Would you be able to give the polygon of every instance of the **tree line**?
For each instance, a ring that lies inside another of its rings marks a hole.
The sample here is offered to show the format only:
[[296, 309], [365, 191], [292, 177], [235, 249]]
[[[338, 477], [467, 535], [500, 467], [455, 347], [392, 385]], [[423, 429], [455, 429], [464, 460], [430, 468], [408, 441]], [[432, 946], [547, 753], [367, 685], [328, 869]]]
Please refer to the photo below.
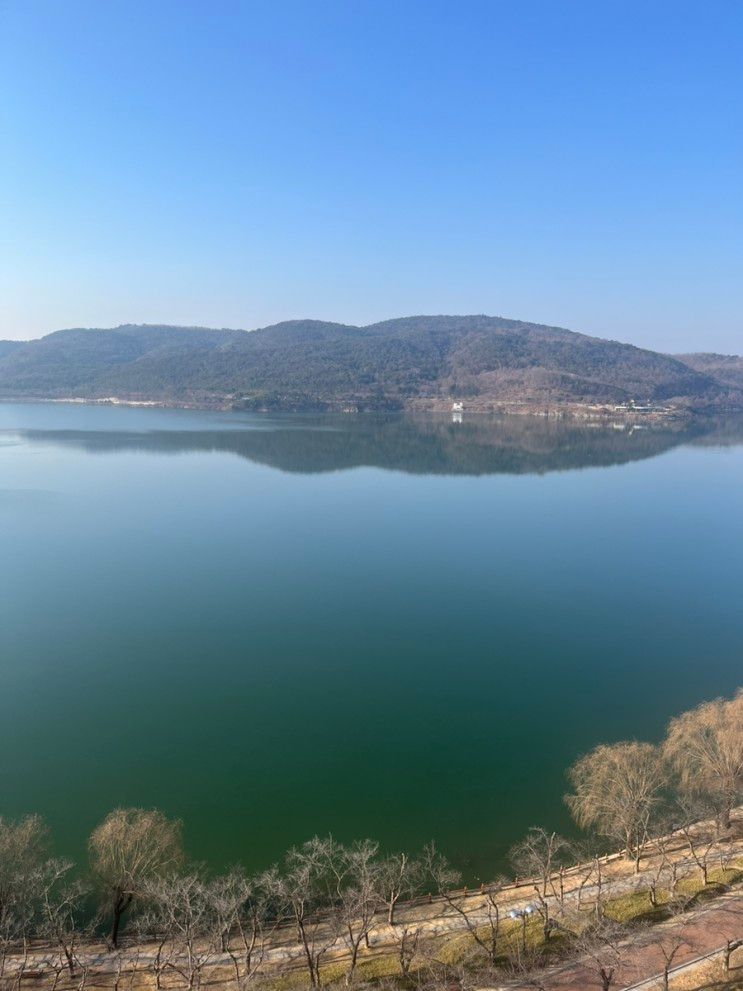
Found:
[[[323, 984], [323, 966], [331, 951], [344, 950], [345, 983], [353, 983], [362, 951], [370, 946], [374, 929], [385, 923], [403, 981], [410, 979], [427, 937], [425, 926], [411, 924], [401, 906], [417, 897], [440, 900], [444, 911], [469, 937], [474, 961], [491, 968], [508, 964], [525, 970], [528, 932], [537, 927], [540, 946], [569, 931], [575, 947], [602, 959], [616, 941], [614, 927], [604, 910], [611, 887], [602, 855], [620, 848], [639, 874], [643, 857], [653, 850], [642, 879], [652, 905], [674, 902], [682, 876], [674, 853], [680, 843], [686, 847], [686, 859], [706, 886], [714, 857], [723, 868], [732, 812], [743, 796], [743, 692], [730, 699], [708, 702], [671, 720], [661, 745], [632, 741], [600, 745], [570, 767], [567, 806], [589, 838], [572, 842], [542, 827], [532, 827], [509, 854], [517, 878], [528, 879], [529, 909], [503, 918], [502, 893], [511, 882], [503, 876], [480, 888], [477, 912], [470, 911], [472, 892], [459, 888], [461, 875], [432, 842], [416, 855], [383, 853], [377, 843], [368, 839], [345, 845], [330, 837], [316, 837], [289, 850], [278, 864], [250, 877], [239, 867], [217, 876], [184, 858], [181, 823], [156, 810], [118, 809], [106, 816], [88, 838], [89, 868], [83, 873], [69, 860], [49, 856], [49, 830], [38, 815], [16, 821], [0, 820], [0, 981], [10, 954], [27, 959], [35, 941], [54, 949], [55, 986], [66, 974], [73, 979], [80, 973], [80, 947], [105, 932], [109, 948], [149, 946], [147, 961], [159, 990], [166, 975], [179, 975], [189, 989], [200, 986], [204, 969], [216, 960], [229, 961], [235, 988], [242, 988], [264, 971], [266, 963], [302, 962], [312, 989]], [[584, 917], [588, 908], [592, 925], [569, 923], [570, 910]], [[609, 989], [616, 966], [603, 966], [602, 986]], [[20, 986], [24, 964], [14, 968], [12, 981]], [[698, 830], [700, 819], [714, 822], [712, 830]]]

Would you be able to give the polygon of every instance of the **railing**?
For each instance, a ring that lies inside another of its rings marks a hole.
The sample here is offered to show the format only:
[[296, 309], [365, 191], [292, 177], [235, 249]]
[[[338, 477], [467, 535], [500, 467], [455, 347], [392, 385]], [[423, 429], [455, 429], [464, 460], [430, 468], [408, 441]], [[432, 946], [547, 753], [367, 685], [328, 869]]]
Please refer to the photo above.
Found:
[[[734, 951], [743, 947], [743, 940], [727, 941], [721, 946], [668, 969], [669, 978], [679, 974], [719, 955]], [[626, 986], [622, 991], [640, 991], [644, 989], [651, 988], [663, 981], [663, 973], [645, 979], [631, 985]]]

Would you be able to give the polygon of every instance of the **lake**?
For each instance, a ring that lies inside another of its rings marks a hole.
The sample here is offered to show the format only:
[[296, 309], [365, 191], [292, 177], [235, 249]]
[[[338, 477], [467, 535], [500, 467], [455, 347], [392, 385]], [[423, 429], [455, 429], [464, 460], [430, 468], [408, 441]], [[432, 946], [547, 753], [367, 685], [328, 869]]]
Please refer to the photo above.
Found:
[[156, 806], [183, 819], [188, 853], [218, 868], [239, 861], [251, 869], [267, 866], [289, 845], [329, 831], [342, 841], [372, 835], [388, 849], [415, 849], [431, 837], [474, 880], [503, 867], [507, 850], [532, 823], [569, 831], [563, 800], [566, 767], [595, 743], [633, 737], [658, 740], [670, 715], [743, 684], [743, 422], [730, 419], [630, 431], [621, 424], [601, 428], [529, 418], [361, 416], [274, 416], [97, 406], [4, 404], [0, 417], [0, 814], [12, 817], [38, 810], [54, 828], [57, 853], [84, 858], [86, 835], [116, 805]]

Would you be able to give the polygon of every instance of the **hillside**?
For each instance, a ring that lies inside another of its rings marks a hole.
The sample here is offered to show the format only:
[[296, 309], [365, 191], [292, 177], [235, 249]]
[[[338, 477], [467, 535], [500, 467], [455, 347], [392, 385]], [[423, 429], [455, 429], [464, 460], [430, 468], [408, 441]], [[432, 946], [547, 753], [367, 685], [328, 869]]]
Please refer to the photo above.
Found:
[[743, 357], [735, 355], [725, 355], [710, 353], [696, 353], [675, 356], [691, 368], [703, 374], [714, 377], [717, 381], [736, 389], [743, 389]]
[[486, 316], [417, 316], [360, 327], [310, 320], [290, 321], [251, 332], [184, 327], [126, 325], [110, 330], [77, 329], [58, 331], [38, 340], [0, 350], [0, 397], [97, 398], [114, 396], [132, 400], [154, 400], [173, 404], [302, 409], [396, 409], [408, 406], [446, 406], [453, 397], [481, 410], [514, 405], [531, 408], [550, 408], [566, 404], [662, 404], [687, 409], [743, 409], [743, 382], [720, 373], [717, 363], [696, 367], [691, 360], [674, 357], [549, 326]]
[[0, 360], [18, 348], [24, 346], [24, 342], [13, 341], [9, 340], [0, 340]]

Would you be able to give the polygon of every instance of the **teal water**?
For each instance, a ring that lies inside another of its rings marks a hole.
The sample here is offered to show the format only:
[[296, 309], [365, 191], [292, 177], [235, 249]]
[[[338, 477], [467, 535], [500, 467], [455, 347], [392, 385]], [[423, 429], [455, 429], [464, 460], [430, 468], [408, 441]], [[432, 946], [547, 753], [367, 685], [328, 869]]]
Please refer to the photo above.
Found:
[[105, 407], [0, 404], [0, 815], [40, 811], [53, 826], [58, 852], [83, 857], [86, 833], [117, 804], [156, 806], [184, 820], [188, 853], [217, 867], [241, 860], [249, 868], [265, 867], [290, 844], [328, 830], [343, 840], [372, 835], [389, 848], [415, 848], [431, 837], [472, 877], [484, 877], [502, 865], [506, 850], [531, 824], [570, 829], [562, 799], [565, 767], [598, 741], [659, 737], [670, 715], [743, 684], [743, 425], [730, 419], [656, 430], [596, 429], [529, 420], [374, 417], [273, 417]]

